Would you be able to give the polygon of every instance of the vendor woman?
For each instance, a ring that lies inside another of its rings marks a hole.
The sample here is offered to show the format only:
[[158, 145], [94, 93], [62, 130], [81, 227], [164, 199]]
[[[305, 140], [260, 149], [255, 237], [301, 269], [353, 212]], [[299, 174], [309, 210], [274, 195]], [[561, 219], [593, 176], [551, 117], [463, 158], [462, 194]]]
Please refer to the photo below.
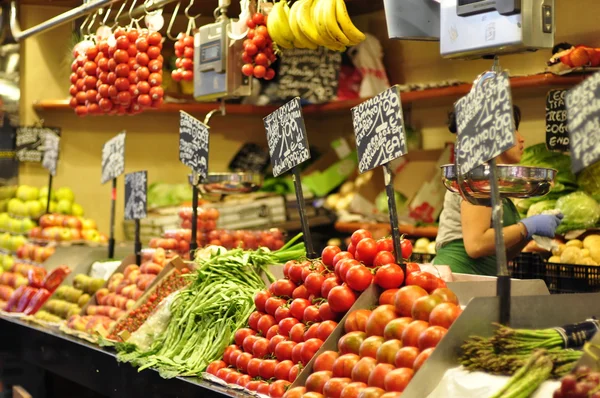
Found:
[[[445, 196], [444, 207], [440, 217], [439, 230], [436, 242], [437, 253], [433, 263], [437, 265], [448, 265], [454, 273], [488, 275], [493, 276], [497, 274], [497, 268], [495, 254], [495, 233], [491, 222], [492, 214], [491, 207], [473, 205], [459, 195], [448, 191]], [[508, 261], [518, 255], [534, 235], [549, 237], [554, 237], [556, 229], [561, 221], [562, 215], [537, 215], [520, 220], [518, 212], [511, 200], [504, 198], [503, 203], [503, 231]], [[514, 110], [514, 118], [516, 126], [516, 145], [500, 155], [496, 159], [497, 164], [518, 164], [524, 151], [524, 138], [518, 131], [521, 115], [520, 109], [515, 105]], [[453, 134], [457, 131], [455, 114], [451, 112], [449, 120], [449, 129]]]

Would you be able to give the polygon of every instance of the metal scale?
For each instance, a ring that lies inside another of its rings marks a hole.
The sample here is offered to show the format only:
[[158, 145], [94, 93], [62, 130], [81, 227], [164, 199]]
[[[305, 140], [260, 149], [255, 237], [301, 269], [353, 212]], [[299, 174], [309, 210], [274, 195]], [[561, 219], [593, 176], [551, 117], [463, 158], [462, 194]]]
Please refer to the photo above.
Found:
[[234, 21], [227, 17], [226, 13], [231, 0], [219, 0], [219, 6], [214, 13], [216, 22], [201, 26], [194, 36], [195, 47], [194, 56], [194, 96], [197, 101], [212, 101], [223, 98], [247, 96], [251, 95], [251, 79], [241, 73], [243, 48], [242, 40], [232, 40], [228, 34]]

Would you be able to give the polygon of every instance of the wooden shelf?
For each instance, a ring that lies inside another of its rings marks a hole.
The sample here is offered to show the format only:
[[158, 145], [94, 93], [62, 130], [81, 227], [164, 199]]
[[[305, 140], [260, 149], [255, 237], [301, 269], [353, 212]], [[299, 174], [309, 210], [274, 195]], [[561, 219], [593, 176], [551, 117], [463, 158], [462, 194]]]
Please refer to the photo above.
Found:
[[[589, 74], [582, 74], [563, 76], [558, 76], [548, 73], [530, 76], [510, 78], [513, 97], [518, 98], [537, 96], [545, 96], [546, 92], [553, 88], [569, 88], [584, 80]], [[418, 103], [431, 106], [435, 105], [450, 104], [470, 91], [472, 84], [459, 85], [441, 88], [435, 88], [401, 93], [402, 104], [406, 105]], [[316, 105], [308, 105], [303, 108], [304, 116], [322, 116], [330, 114], [347, 112], [353, 107], [364, 101], [363, 99], [334, 102]], [[218, 103], [207, 103], [188, 102], [184, 103], [165, 103], [160, 109], [152, 110], [152, 112], [163, 113], [174, 113], [182, 110], [191, 114], [200, 113], [206, 113], [218, 107]], [[228, 115], [247, 115], [264, 116], [274, 111], [278, 106], [263, 106], [230, 104], [225, 107]], [[36, 111], [45, 112], [71, 110], [68, 100], [43, 100], [32, 105]]]

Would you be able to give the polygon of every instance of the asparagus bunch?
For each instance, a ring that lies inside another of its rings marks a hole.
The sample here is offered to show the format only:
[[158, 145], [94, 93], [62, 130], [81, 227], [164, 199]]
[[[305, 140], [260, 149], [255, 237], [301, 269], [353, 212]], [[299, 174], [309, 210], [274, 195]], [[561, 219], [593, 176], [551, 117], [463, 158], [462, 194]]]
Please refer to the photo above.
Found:
[[494, 394], [491, 398], [527, 398], [549, 377], [553, 367], [553, 363], [544, 350], [536, 350], [529, 358], [523, 366], [517, 370], [504, 387]]

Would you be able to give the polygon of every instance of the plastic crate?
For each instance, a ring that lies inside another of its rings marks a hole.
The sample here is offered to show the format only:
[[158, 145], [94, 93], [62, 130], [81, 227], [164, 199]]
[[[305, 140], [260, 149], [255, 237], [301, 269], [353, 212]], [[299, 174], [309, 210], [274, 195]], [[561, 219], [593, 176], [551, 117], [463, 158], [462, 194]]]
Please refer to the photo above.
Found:
[[415, 253], [413, 252], [410, 258], [410, 261], [413, 262], [420, 264], [428, 264], [432, 262], [435, 257], [435, 254], [423, 253]]

